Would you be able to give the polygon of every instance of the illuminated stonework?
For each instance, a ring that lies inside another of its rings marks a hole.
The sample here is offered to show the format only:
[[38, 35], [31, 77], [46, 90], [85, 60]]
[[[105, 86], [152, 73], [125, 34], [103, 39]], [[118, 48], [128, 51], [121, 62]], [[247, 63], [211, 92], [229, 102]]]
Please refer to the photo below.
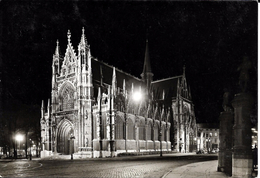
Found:
[[[41, 129], [41, 135], [43, 148], [42, 155], [44, 157], [56, 152], [64, 154], [73, 154], [77, 157], [96, 157], [115, 156], [120, 153], [125, 152], [159, 151], [160, 150], [168, 151], [176, 148], [179, 138], [175, 140], [177, 133], [181, 135], [185, 124], [187, 140], [189, 140], [189, 135], [195, 135], [194, 128], [196, 124], [193, 108], [190, 95], [190, 90], [187, 86], [185, 74], [175, 77], [158, 81], [153, 81], [153, 74], [151, 70], [148, 45], [148, 40], [146, 43], [146, 48], [144, 64], [144, 68], [140, 79], [113, 67], [96, 59], [91, 56], [90, 49], [85, 36], [83, 28], [80, 42], [78, 46], [78, 53], [77, 55], [71, 43], [71, 34], [68, 30], [68, 42], [65, 56], [61, 56], [58, 42], [53, 58], [52, 71], [52, 93], [51, 100], [48, 100], [47, 113], [45, 113], [44, 103], [42, 103]], [[184, 105], [183, 111], [176, 107]], [[181, 117], [177, 116], [183, 112], [186, 112]]]

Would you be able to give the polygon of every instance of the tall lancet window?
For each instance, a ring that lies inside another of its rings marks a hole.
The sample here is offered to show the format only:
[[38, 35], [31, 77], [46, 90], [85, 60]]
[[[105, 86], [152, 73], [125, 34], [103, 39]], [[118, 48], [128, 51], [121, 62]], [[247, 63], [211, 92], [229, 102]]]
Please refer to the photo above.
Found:
[[84, 51], [83, 48], [80, 52], [81, 56], [81, 64], [85, 64], [84, 58], [85, 54], [84, 56]]
[[59, 67], [58, 69], [59, 65], [58, 67], [59, 63], [57, 59], [54, 63], [54, 68], [55, 72], [54, 70], [55, 74], [58, 74], [59, 72]]
[[74, 91], [72, 87], [73, 86], [67, 85], [62, 89], [61, 94], [61, 106], [62, 104], [61, 109], [62, 111], [69, 110], [75, 109], [74, 108]]

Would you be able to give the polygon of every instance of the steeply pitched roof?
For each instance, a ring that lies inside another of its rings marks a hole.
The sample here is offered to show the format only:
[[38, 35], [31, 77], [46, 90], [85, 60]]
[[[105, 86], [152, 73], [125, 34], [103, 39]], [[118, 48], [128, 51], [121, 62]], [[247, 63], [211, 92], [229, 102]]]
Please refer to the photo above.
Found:
[[197, 123], [197, 127], [199, 128], [210, 129], [218, 129], [219, 128], [219, 124], [217, 123]]
[[175, 76], [177, 77], [173, 77], [165, 79], [154, 81], [152, 82], [151, 86], [151, 90], [153, 93], [154, 98], [155, 100], [159, 100], [162, 99], [163, 91], [165, 95], [165, 97], [164, 95], [165, 100], [170, 100], [173, 98], [171, 97], [176, 97], [177, 93], [177, 90], [178, 78], [182, 79], [180, 78], [183, 76]]
[[[103, 79], [103, 83], [108, 85], [112, 85], [113, 66], [111, 66], [103, 62], [96, 59], [92, 58], [92, 67], [93, 83], [97, 85], [100, 85], [101, 77], [101, 73], [102, 73]], [[143, 86], [143, 82], [138, 78], [129, 74], [118, 69], [116, 69], [116, 75], [117, 87], [123, 89], [123, 80], [125, 79], [126, 90], [129, 92], [131, 91], [132, 83], [133, 83], [135, 88], [140, 87], [138, 86]]]

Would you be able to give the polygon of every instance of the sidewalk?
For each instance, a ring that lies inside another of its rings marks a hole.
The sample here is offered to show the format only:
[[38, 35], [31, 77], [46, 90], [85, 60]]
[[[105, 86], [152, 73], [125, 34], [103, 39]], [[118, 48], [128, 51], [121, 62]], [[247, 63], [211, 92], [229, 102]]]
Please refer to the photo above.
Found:
[[228, 178], [229, 176], [222, 172], [217, 172], [218, 160], [215, 160], [211, 161], [207, 161], [203, 162], [195, 163], [190, 164], [176, 168], [169, 172], [164, 175], [163, 178], [204, 178], [210, 178], [208, 177], [217, 178]]

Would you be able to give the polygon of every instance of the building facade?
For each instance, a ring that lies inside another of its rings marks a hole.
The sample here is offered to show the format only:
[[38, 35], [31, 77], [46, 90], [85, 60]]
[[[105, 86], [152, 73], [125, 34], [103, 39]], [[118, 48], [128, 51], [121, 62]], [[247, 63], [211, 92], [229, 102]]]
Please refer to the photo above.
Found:
[[[58, 42], [53, 56], [52, 73], [52, 84], [51, 101], [49, 98], [46, 111], [44, 102], [42, 102], [41, 127], [42, 157], [50, 155], [54, 153], [71, 154], [89, 157], [94, 157], [115, 156], [119, 153], [124, 152], [156, 151], [163, 150], [177, 150], [178, 145], [185, 144], [186, 148], [193, 147], [190, 138], [195, 136], [196, 121], [190, 91], [187, 85], [184, 68], [183, 75], [162, 80], [154, 81], [150, 63], [148, 41], [146, 43], [146, 47], [143, 71], [140, 78], [135, 77], [96, 59], [91, 54], [90, 47], [86, 39], [83, 28], [80, 42], [78, 46], [77, 54], [71, 43], [71, 34], [69, 30], [67, 35], [68, 41], [66, 52], [64, 56], [60, 54], [59, 44]], [[188, 152], [193, 149], [187, 149]]]
[[214, 123], [210, 124], [200, 123], [201, 124], [197, 124], [198, 135], [197, 136], [197, 150], [203, 150], [208, 152], [208, 153], [215, 149], [219, 148], [219, 125]]

